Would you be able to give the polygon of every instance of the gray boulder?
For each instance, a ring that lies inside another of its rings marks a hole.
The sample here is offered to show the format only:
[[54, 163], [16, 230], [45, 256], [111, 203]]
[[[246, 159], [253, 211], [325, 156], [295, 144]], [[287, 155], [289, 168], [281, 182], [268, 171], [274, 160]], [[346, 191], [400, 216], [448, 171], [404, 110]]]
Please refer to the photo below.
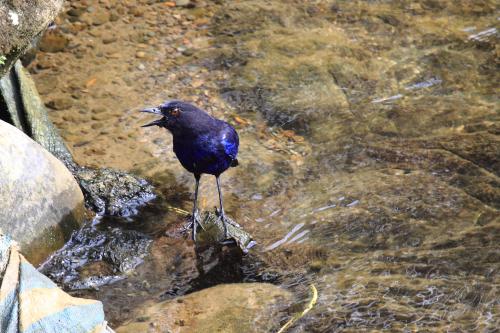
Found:
[[31, 262], [36, 264], [54, 250], [61, 247], [69, 237], [72, 231], [83, 223], [84, 209], [84, 200], [83, 195], [73, 176], [64, 164], [18, 129], [0, 120], [0, 231], [11, 236], [20, 243], [21, 249]]
[[35, 38], [39, 37], [57, 15], [63, 5], [63, 0], [27, 0], [23, 1], [8, 0], [4, 1], [0, 1], [0, 77], [4, 76], [19, 57], [30, 47], [31, 43]]

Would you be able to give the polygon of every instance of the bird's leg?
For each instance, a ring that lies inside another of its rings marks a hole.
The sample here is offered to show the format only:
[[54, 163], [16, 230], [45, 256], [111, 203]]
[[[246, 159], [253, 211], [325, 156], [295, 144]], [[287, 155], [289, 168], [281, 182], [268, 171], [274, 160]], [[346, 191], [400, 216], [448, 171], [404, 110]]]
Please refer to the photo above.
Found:
[[223, 205], [223, 201], [221, 189], [220, 184], [219, 176], [216, 176], [216, 180], [219, 197], [219, 202], [220, 206], [219, 217], [222, 221], [224, 229], [224, 238], [227, 239], [227, 223], [228, 223], [236, 227], [240, 227], [237, 223], [232, 221], [232, 220], [226, 218], [225, 215]]
[[198, 222], [197, 211], [197, 201], [199, 186], [200, 179], [200, 175], [195, 175], [195, 182], [196, 180], [195, 189], [195, 193], [193, 206], [192, 221], [192, 238], [195, 243], [196, 243], [196, 237], [197, 225], [199, 224], [201, 225], [199, 221]]
[[223, 204], [223, 200], [220, 185], [219, 176], [216, 176], [216, 182], [219, 196], [220, 212], [220, 217], [222, 220], [224, 231], [224, 238], [227, 239], [227, 230], [226, 219], [224, 213]]

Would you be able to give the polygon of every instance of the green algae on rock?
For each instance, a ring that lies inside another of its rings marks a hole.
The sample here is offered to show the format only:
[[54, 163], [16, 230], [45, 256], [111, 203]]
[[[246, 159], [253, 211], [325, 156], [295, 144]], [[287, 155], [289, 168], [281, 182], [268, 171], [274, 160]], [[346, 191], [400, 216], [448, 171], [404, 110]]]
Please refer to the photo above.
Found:
[[66, 165], [70, 171], [74, 171], [76, 167], [70, 152], [50, 120], [48, 116], [44, 105], [39, 95], [34, 82], [19, 60], [18, 60], [9, 74], [0, 80], [0, 88], [1, 96], [4, 100], [8, 115], [16, 127], [24, 132], [41, 145]]

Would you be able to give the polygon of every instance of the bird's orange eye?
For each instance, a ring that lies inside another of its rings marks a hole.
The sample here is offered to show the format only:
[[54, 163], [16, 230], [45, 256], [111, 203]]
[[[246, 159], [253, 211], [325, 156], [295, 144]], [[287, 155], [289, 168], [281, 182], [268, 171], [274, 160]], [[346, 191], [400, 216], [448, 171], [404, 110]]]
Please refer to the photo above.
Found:
[[175, 117], [178, 117], [180, 114], [180, 109], [176, 108], [174, 108], [171, 112], [170, 114]]

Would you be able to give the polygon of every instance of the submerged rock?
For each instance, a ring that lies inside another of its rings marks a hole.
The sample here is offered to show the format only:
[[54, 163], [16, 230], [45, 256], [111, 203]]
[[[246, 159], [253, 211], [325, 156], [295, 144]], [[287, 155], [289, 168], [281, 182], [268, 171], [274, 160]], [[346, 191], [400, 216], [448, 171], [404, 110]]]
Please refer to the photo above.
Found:
[[84, 210], [82, 193], [73, 177], [63, 164], [42, 147], [16, 128], [0, 120], [0, 201], [1, 205], [0, 214], [0, 229], [20, 243], [22, 251], [31, 262], [38, 262], [51, 252], [60, 247], [70, 236], [72, 231], [83, 223], [83, 216]]
[[279, 321], [272, 321], [278, 317], [279, 312], [286, 308], [291, 299], [291, 294], [285, 290], [270, 284], [260, 283], [242, 283], [221, 285], [199, 291], [177, 299], [156, 303], [150, 302], [143, 305], [136, 311], [135, 320], [127, 322], [116, 330], [117, 333], [148, 332], [266, 332], [279, 328]]
[[69, 45], [69, 39], [65, 35], [60, 32], [56, 30], [50, 30], [45, 33], [40, 42], [39, 47], [41, 51], [52, 53], [64, 51], [64, 49]]
[[40, 270], [52, 279], [69, 290], [92, 289], [123, 279], [126, 274], [142, 263], [144, 257], [148, 254], [151, 241], [146, 235], [136, 231], [110, 227], [105, 227], [88, 224], [74, 234], [70, 241], [60, 250], [53, 255], [47, 262], [43, 264]]

